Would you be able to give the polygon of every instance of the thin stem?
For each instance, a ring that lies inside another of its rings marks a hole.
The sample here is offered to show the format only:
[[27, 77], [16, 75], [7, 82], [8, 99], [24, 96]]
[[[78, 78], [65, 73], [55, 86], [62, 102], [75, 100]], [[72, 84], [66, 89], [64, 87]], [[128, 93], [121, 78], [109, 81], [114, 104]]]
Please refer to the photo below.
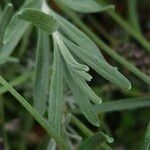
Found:
[[37, 120], [42, 127], [46, 130], [49, 135], [49, 136], [53, 137], [58, 144], [63, 150], [67, 150], [69, 149], [68, 147], [60, 136], [58, 136], [56, 132], [51, 128], [49, 126], [46, 120], [40, 115], [39, 114], [24, 98], [6, 81], [1, 75], [0, 77], [0, 82], [16, 99], [33, 117]]
[[71, 122], [77, 126], [87, 137], [88, 135], [88, 137], [93, 135], [94, 133], [81, 122], [78, 118], [71, 114]]
[[[10, 82], [10, 83], [12, 86], [16, 86], [21, 84], [28, 80], [28, 79], [32, 77], [33, 73], [34, 72], [29, 72], [27, 73], [26, 73], [18, 77]], [[5, 87], [0, 87], [0, 95], [1, 95], [8, 91], [9, 90]]]
[[150, 43], [141, 35], [143, 34], [141, 34], [135, 30], [124, 20], [115, 12], [107, 12], [110, 17], [114, 20], [122, 27], [130, 34], [145, 48], [145, 51], [146, 49], [149, 53], [150, 51]]
[[89, 29], [80, 19], [75, 13], [69, 10], [65, 7], [64, 6], [59, 4], [60, 3], [57, 3], [61, 9], [62, 9], [64, 13], [72, 19], [74, 23], [80, 27], [85, 33], [91, 37], [96, 44], [104, 51], [113, 58], [119, 63], [121, 64], [129, 70], [135, 75], [143, 81], [148, 84], [150, 84], [150, 77], [146, 75], [138, 69], [132, 64], [128, 61], [119, 55], [112, 49], [106, 44]]
[[138, 0], [128, 0], [128, 11], [130, 23], [135, 30], [140, 33], [141, 33], [139, 22], [138, 20], [137, 7]]
[[4, 140], [4, 150], [9, 150], [10, 148], [9, 149], [8, 139], [7, 132], [5, 128], [5, 122], [4, 109], [4, 105], [3, 100], [1, 95], [0, 97], [0, 115], [2, 128]]
[[113, 38], [115, 37], [113, 37], [105, 30], [104, 26], [99, 23], [94, 17], [90, 16], [88, 18], [89, 20], [93, 25], [96, 29], [98, 31], [113, 45], [114, 47], [117, 43], [118, 45], [118, 41], [115, 41], [117, 40]]

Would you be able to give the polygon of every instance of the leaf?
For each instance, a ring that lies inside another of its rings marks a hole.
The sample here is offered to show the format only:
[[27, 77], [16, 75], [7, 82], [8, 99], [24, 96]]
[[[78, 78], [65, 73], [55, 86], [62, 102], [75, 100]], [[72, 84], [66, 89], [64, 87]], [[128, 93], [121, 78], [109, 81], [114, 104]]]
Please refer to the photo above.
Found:
[[93, 150], [91, 149], [95, 150], [99, 150], [101, 143], [102, 145], [104, 141], [105, 142], [112, 143], [114, 141], [113, 138], [110, 137], [102, 132], [99, 132], [95, 134], [87, 139], [81, 143], [77, 149], [78, 150]]
[[92, 0], [56, 0], [59, 2], [57, 3], [61, 3], [63, 4], [72, 10], [83, 13], [92, 13], [99, 12], [107, 10], [114, 10], [114, 6], [113, 5], [109, 5], [107, 6], [98, 4], [96, 1]]
[[27, 8], [23, 10], [18, 14], [19, 18], [28, 22], [29, 22], [34, 25], [38, 28], [39, 28], [45, 32], [49, 35], [56, 31], [59, 25], [58, 21], [52, 16], [49, 15], [43, 12], [36, 9], [28, 8]]
[[0, 65], [1, 65], [7, 62], [16, 63], [18, 63], [20, 61], [16, 58], [12, 57], [2, 56], [0, 54]]
[[128, 90], [131, 89], [131, 84], [128, 79], [121, 74], [117, 69], [117, 68], [111, 66], [107, 63], [99, 58], [89, 53], [84, 49], [76, 45], [70, 41], [65, 38], [64, 37], [64, 41], [70, 50], [83, 61], [87, 64], [92, 68], [104, 78], [107, 80], [108, 80], [117, 86], [124, 90]]
[[99, 105], [97, 105], [93, 106], [93, 108], [97, 114], [98, 113], [106, 112], [121, 111], [130, 109], [134, 109], [144, 107], [150, 107], [150, 98], [148, 97], [143, 97], [139, 98], [132, 98], [120, 100], [113, 101], [109, 102], [105, 102]]
[[104, 59], [99, 49], [91, 39], [84, 33], [75, 26], [62, 17], [58, 15], [56, 15], [57, 17], [60, 21], [61, 25], [59, 29], [62, 31], [64, 36], [68, 36], [66, 37], [68, 38], [79, 46], [85, 49], [90, 53], [91, 53], [96, 56], [99, 57], [104, 60]]
[[11, 21], [6, 29], [6, 31], [4, 37], [4, 45], [2, 51], [2, 55], [8, 56], [12, 53], [14, 49], [17, 45], [27, 29], [28, 29], [29, 25], [30, 24], [26, 22], [19, 19], [17, 14], [18, 14], [19, 11], [23, 9], [24, 8], [29, 8], [31, 7], [36, 8], [40, 8], [41, 6], [41, 0], [37, 1], [38, 0], [29, 0], [25, 2], [25, 3], [18, 12], [16, 12], [14, 16], [12, 17]]
[[95, 112], [93, 111], [92, 104], [91, 104], [89, 99], [88, 98], [80, 89], [78, 85], [71, 76], [71, 74], [70, 74], [68, 69], [66, 65], [64, 63], [63, 68], [65, 76], [65, 78], [66, 82], [73, 94], [75, 99], [76, 99], [79, 105], [81, 111], [86, 118], [89, 122], [96, 126], [99, 126], [100, 122], [99, 124], [99, 119]]
[[36, 64], [35, 73], [34, 90], [34, 105], [35, 109], [39, 112], [39, 114], [43, 115], [45, 113], [46, 107], [46, 101], [48, 96], [49, 90], [50, 71], [50, 48], [49, 39], [48, 37], [43, 31], [39, 30], [38, 37], [38, 45], [36, 55]]
[[55, 40], [57, 41], [60, 51], [66, 62], [69, 66], [77, 70], [79, 70], [88, 71], [89, 69], [89, 67], [83, 64], [78, 63], [73, 57], [66, 46], [62, 40], [61, 38], [60, 40], [60, 34], [58, 33], [54, 33]]
[[62, 63], [60, 58], [60, 54], [59, 53], [57, 44], [55, 40], [54, 41], [54, 58], [53, 67], [53, 71], [51, 79], [50, 92], [49, 100], [48, 117], [49, 122], [50, 126], [56, 130], [58, 135], [59, 133], [60, 135], [61, 129], [62, 115], [64, 99], [63, 101], [63, 76]]
[[102, 102], [101, 98], [96, 95], [87, 84], [84, 80], [80, 79], [79, 76], [74, 73], [71, 72], [71, 74], [73, 78], [78, 85], [81, 91], [86, 95], [87, 95], [87, 97], [95, 103], [101, 103]]
[[3, 39], [5, 30], [7, 26], [11, 19], [13, 11], [13, 6], [10, 2], [5, 8], [0, 18], [0, 52], [1, 52], [3, 45]]
[[150, 123], [149, 121], [147, 128], [143, 142], [141, 148], [141, 150], [149, 150], [150, 148]]

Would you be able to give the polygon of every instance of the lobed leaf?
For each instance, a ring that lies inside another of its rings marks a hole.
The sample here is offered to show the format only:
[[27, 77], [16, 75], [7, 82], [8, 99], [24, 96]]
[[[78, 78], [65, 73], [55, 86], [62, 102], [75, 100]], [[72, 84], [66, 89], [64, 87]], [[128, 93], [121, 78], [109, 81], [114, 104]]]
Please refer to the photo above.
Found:
[[95, 103], [101, 103], [102, 102], [101, 98], [96, 95], [91, 89], [85, 81], [83, 80], [77, 75], [73, 73], [71, 72], [73, 71], [70, 71], [73, 79], [74, 79], [74, 80], [78, 85], [81, 91], [86, 95], [87, 95], [87, 97]]
[[89, 122], [96, 126], [99, 126], [100, 122], [99, 124], [99, 119], [95, 112], [93, 111], [92, 104], [91, 104], [89, 99], [80, 89], [78, 85], [74, 80], [72, 76], [71, 78], [71, 75], [65, 63], [63, 66], [64, 73], [65, 75], [65, 79], [68, 86], [73, 94], [75, 99], [76, 99], [79, 105], [81, 111], [86, 118]]
[[46, 102], [49, 91], [49, 87], [50, 73], [49, 68], [50, 70], [50, 48], [49, 39], [48, 37], [43, 31], [39, 30], [38, 37], [38, 44], [36, 54], [36, 65], [35, 72], [34, 89], [34, 105], [35, 109], [39, 112], [39, 114], [43, 115], [46, 109]]
[[83, 61], [100, 74], [102, 77], [111, 82], [117, 86], [124, 90], [128, 90], [131, 89], [131, 84], [128, 79], [121, 74], [117, 69], [117, 68], [110, 66], [109, 64], [95, 56], [89, 53], [84, 49], [76, 45], [70, 41], [65, 38], [64, 37], [64, 41], [70, 50]]
[[6, 31], [4, 35], [4, 41], [3, 39], [4, 45], [2, 51], [2, 55], [8, 56], [12, 53], [14, 49], [17, 45], [27, 29], [28, 29], [29, 25], [30, 24], [26, 22], [19, 19], [18, 17], [18, 13], [21, 10], [25, 8], [29, 8], [31, 7], [36, 8], [40, 8], [41, 6], [41, 0], [37, 1], [38, 0], [27, 0], [25, 3], [18, 12], [15, 13], [16, 14], [12, 17], [11, 21], [6, 29]]
[[110, 137], [102, 132], [99, 132], [95, 134], [87, 139], [81, 143], [77, 149], [78, 150], [93, 150], [91, 149], [95, 150], [99, 150], [100, 149], [100, 145], [104, 143], [105, 142], [112, 143], [114, 141], [113, 138]]
[[29, 22], [39, 28], [45, 32], [49, 35], [56, 31], [59, 25], [58, 21], [52, 16], [49, 15], [39, 10], [30, 8], [27, 8], [23, 10], [18, 14], [19, 18], [28, 22]]
[[103, 5], [101, 5], [96, 2], [97, 1], [91, 0], [56, 0], [59, 2], [57, 3], [61, 3], [63, 4], [72, 10], [83, 13], [92, 13], [104, 11], [112, 9], [114, 9], [114, 6], [112, 5], [107, 5], [109, 6]]
[[59, 29], [62, 31], [64, 36], [68, 36], [66, 37], [68, 38], [79, 46], [85, 49], [90, 53], [98, 57], [99, 57], [104, 60], [104, 59], [99, 49], [91, 39], [84, 33], [75, 26], [68, 21], [62, 17], [58, 15], [56, 15], [57, 17], [60, 21], [61, 25]]
[[49, 122], [50, 126], [56, 130], [59, 135], [61, 131], [61, 129], [62, 115], [64, 99], [63, 101], [63, 75], [62, 64], [58, 48], [56, 41], [54, 39], [54, 58], [53, 67], [53, 71], [51, 79], [50, 92], [49, 100], [48, 117]]
[[67, 64], [71, 66], [71, 67], [75, 69], [80, 70], [88, 71], [89, 70], [88, 66], [87, 66], [83, 64], [78, 63], [73, 57], [66, 46], [62, 40], [61, 38], [60, 40], [60, 34], [56, 33], [53, 35], [55, 36], [55, 40], [57, 41], [60, 51], [65, 60]]

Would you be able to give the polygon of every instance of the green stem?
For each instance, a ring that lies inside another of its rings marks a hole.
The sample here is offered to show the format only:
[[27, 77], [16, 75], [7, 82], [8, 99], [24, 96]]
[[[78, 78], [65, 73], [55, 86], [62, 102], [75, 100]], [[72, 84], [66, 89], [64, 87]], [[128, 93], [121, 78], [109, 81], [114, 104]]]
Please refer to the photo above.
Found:
[[77, 126], [87, 137], [88, 135], [88, 137], [93, 135], [94, 133], [88, 128], [77, 118], [73, 115], [71, 113], [71, 122]]
[[[71, 122], [77, 126], [81, 131], [82, 133], [83, 131], [84, 135], [87, 135], [85, 136], [89, 137], [94, 135], [94, 132], [93, 132], [82, 123], [78, 118], [71, 114]], [[111, 148], [109, 147], [110, 146], [105, 143], [104, 146], [105, 147], [109, 148], [111, 150]], [[103, 147], [103, 144], [102, 145]]]
[[67, 150], [69, 149], [68, 147], [60, 136], [58, 136], [56, 132], [51, 128], [49, 126], [46, 120], [40, 115], [39, 114], [24, 98], [6, 81], [1, 75], [0, 77], [0, 82], [18, 101], [33, 117], [37, 120], [42, 127], [46, 130], [49, 135], [49, 136], [53, 137], [58, 144], [63, 150]]
[[129, 19], [132, 26], [137, 32], [141, 33], [140, 26], [138, 20], [137, 8], [137, 4], [138, 0], [128, 0], [128, 9]]
[[9, 149], [8, 139], [7, 132], [5, 128], [5, 122], [4, 109], [4, 105], [3, 100], [1, 95], [0, 98], [0, 115], [2, 127], [3, 134], [4, 140], [4, 150], [9, 150], [10, 148]]
[[[32, 77], [33, 73], [34, 72], [29, 72], [27, 73], [26, 73], [18, 77], [10, 82], [10, 83], [12, 86], [16, 86], [21, 84], [28, 80], [28, 79]], [[5, 87], [0, 87], [0, 95], [1, 95], [8, 91], [9, 90]]]
[[114, 37], [111, 36], [104, 28], [104, 26], [99, 23], [94, 17], [91, 16], [88, 18], [89, 20], [93, 25], [96, 29], [98, 31], [112, 44], [114, 46], [118, 44], [118, 41], [115, 40]]
[[145, 48], [145, 51], [146, 49], [149, 53], [150, 51], [150, 44], [142, 35], [142, 34], [133, 29], [128, 23], [124, 20], [115, 12], [108, 12], [108, 15], [114, 20], [122, 27], [130, 34]]
[[65, 7], [64, 6], [59, 4], [60, 3], [57, 3], [59, 6], [64, 12], [64, 13], [72, 19], [74, 23], [78, 25], [85, 33], [89, 35], [89, 37], [91, 37], [96, 44], [104, 51], [118, 62], [128, 69], [129, 70], [135, 75], [143, 81], [148, 84], [150, 84], [150, 77], [146, 75], [138, 69], [132, 64], [128, 61], [119, 55], [106, 44], [98, 37], [97, 38], [96, 34], [91, 31], [80, 19], [75, 13], [69, 10]]

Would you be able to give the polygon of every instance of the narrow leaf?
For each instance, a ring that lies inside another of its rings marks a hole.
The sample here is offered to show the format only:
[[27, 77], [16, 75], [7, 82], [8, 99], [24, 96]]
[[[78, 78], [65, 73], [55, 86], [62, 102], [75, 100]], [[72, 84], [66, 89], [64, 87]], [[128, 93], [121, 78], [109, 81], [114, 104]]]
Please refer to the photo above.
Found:
[[89, 122], [96, 126], [99, 126], [100, 122], [99, 124], [99, 119], [95, 112], [93, 111], [92, 104], [91, 105], [90, 101], [86, 95], [82, 92], [77, 84], [71, 76], [71, 74], [70, 74], [68, 69], [65, 64], [63, 68], [65, 75], [65, 79], [67, 83], [67, 84], [69, 87], [74, 96], [74, 97], [77, 101], [79, 105], [81, 111], [86, 118]]
[[113, 138], [112, 138], [108, 136], [102, 132], [99, 132], [95, 134], [87, 139], [81, 143], [81, 145], [76, 149], [79, 150], [93, 150], [91, 149], [95, 150], [99, 150], [100, 149], [100, 145], [104, 143], [102, 142], [106, 142], [111, 143], [114, 141]]
[[17, 45], [27, 29], [28, 29], [29, 25], [30, 24], [26, 22], [19, 19], [17, 14], [18, 14], [19, 11], [23, 9], [24, 8], [29, 8], [31, 7], [36, 8], [40, 8], [41, 6], [41, 0], [37, 1], [38, 0], [27, 0], [25, 3], [18, 12], [16, 12], [14, 16], [12, 17], [11, 21], [6, 29], [6, 31], [4, 37], [4, 45], [2, 51], [2, 55], [8, 56], [9, 55], [13, 52], [14, 49]]
[[128, 79], [123, 76], [116, 68], [109, 65], [109, 64], [102, 60], [97, 57], [96, 57], [89, 53], [84, 49], [76, 45], [70, 41], [65, 38], [64, 37], [64, 41], [70, 50], [77, 56], [82, 60], [96, 71], [103, 77], [107, 80], [108, 80], [117, 86], [124, 90], [128, 90], [131, 89], [131, 84], [128, 80]]
[[68, 49], [62, 40], [61, 38], [60, 40], [60, 34], [59, 33], [55, 33], [54, 36], [54, 37], [58, 44], [60, 51], [66, 62], [69, 66], [75, 69], [80, 70], [88, 71], [89, 70], [88, 66], [78, 63], [73, 57]]
[[31, 23], [32, 24], [41, 29], [47, 33], [49, 35], [56, 31], [59, 25], [58, 21], [52, 16], [49, 15], [43, 12], [36, 9], [29, 8], [25, 8], [27, 9], [22, 10], [18, 15], [20, 19], [24, 20]]
[[54, 58], [53, 67], [53, 71], [51, 79], [50, 92], [49, 101], [48, 118], [50, 126], [56, 130], [58, 135], [59, 133], [60, 135], [61, 129], [62, 115], [64, 99], [63, 101], [63, 76], [62, 63], [60, 58], [60, 54], [59, 53], [57, 44], [55, 40], [54, 41]]
[[149, 121], [147, 128], [144, 139], [142, 145], [141, 150], [149, 150], [150, 148], [150, 123]]
[[35, 73], [34, 90], [34, 106], [37, 111], [42, 115], [43, 115], [46, 109], [46, 102], [49, 91], [49, 87], [50, 73], [50, 50], [49, 39], [47, 35], [42, 31], [40, 30], [38, 34], [38, 45], [36, 53], [36, 66]]
[[104, 60], [104, 59], [99, 49], [91, 39], [84, 33], [75, 26], [68, 21], [62, 17], [58, 15], [57, 14], [58, 20], [59, 18], [61, 24], [60, 29], [63, 33], [63, 35], [67, 36], [67, 38], [68, 38], [79, 46], [85, 49], [90, 53], [91, 53], [96, 56], [99, 57]]
[[92, 0], [58, 0], [56, 1], [60, 2], [69, 8], [75, 11], [85, 13], [92, 13], [99, 12], [107, 10], [114, 9], [114, 6], [112, 5], [105, 6], [103, 5], [99, 5], [96, 1]]
[[0, 19], [0, 52], [2, 50], [3, 44], [3, 39], [5, 30], [8, 24], [9, 23], [12, 16], [13, 11], [13, 7], [11, 3], [9, 3], [5, 8]]
[[71, 73], [73, 78], [78, 85], [81, 91], [86, 95], [87, 95], [87, 97], [93, 101], [95, 103], [101, 103], [102, 102], [101, 98], [96, 95], [84, 80], [80, 79], [79, 76], [75, 75], [77, 74]]
[[0, 56], [0, 65], [1, 65], [7, 62], [16, 63], [20, 62], [19, 61], [17, 58], [4, 56]]
[[105, 102], [99, 105], [97, 105], [93, 106], [93, 108], [97, 114], [98, 113], [107, 112], [120, 111], [132, 109], [135, 109], [143, 107], [150, 107], [150, 97], [143, 97], [141, 98], [132, 98], [120, 100], [113, 101], [109, 102]]

